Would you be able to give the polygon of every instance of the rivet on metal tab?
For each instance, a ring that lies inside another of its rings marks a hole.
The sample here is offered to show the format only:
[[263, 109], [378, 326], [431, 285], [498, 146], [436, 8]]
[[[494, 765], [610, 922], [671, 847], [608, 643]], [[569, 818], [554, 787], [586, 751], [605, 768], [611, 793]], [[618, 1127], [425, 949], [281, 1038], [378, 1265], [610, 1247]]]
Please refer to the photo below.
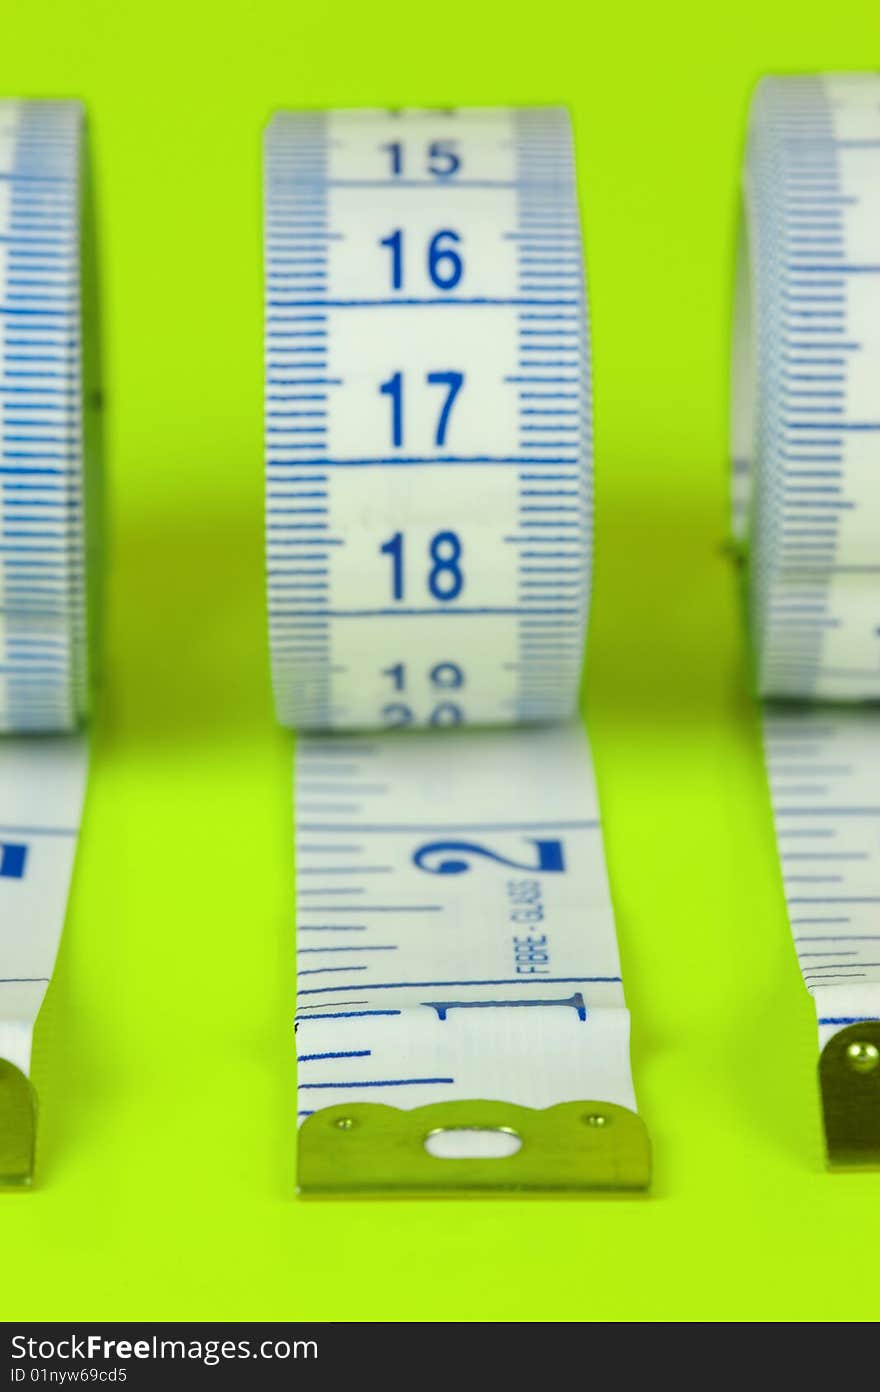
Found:
[[33, 1173], [36, 1121], [36, 1104], [34, 1091], [27, 1077], [10, 1062], [0, 1059], [0, 1189], [27, 1187], [31, 1182]]
[[828, 1165], [836, 1169], [880, 1169], [880, 1021], [865, 1021], [852, 1024], [833, 1035], [822, 1051], [819, 1065]]
[[[303, 1197], [493, 1197], [564, 1196], [644, 1191], [650, 1183], [651, 1155], [647, 1131], [640, 1117], [622, 1106], [592, 1101], [562, 1103], [542, 1110], [494, 1101], [467, 1100], [434, 1104], [409, 1110], [373, 1103], [344, 1104], [319, 1110], [304, 1122], [298, 1133], [298, 1188]], [[513, 1153], [459, 1157], [430, 1151], [427, 1144], [439, 1135], [453, 1132], [492, 1133], [522, 1142]]]

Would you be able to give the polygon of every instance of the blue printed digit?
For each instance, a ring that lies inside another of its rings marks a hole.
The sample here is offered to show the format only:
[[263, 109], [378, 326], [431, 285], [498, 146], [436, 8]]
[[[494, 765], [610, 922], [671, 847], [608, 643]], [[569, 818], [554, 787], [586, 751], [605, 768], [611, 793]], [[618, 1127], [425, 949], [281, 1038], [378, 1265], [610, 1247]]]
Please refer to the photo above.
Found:
[[462, 554], [462, 547], [460, 539], [454, 531], [445, 531], [436, 534], [430, 545], [430, 558], [434, 562], [428, 578], [428, 587], [433, 597], [443, 602], [448, 602], [457, 598], [464, 586], [464, 576], [459, 564]]
[[395, 372], [390, 378], [379, 386], [379, 393], [388, 396], [391, 401], [391, 430], [392, 446], [401, 447], [403, 440], [403, 377], [401, 372]]
[[430, 279], [437, 288], [444, 291], [450, 291], [458, 285], [463, 273], [463, 263], [461, 257], [455, 249], [446, 243], [460, 244], [461, 238], [458, 233], [450, 229], [443, 229], [436, 233], [429, 244], [427, 261]]
[[440, 178], [447, 178], [457, 173], [461, 166], [461, 159], [456, 150], [454, 140], [441, 140], [432, 142], [428, 150], [428, 170], [434, 176]]
[[405, 687], [405, 664], [399, 663], [382, 670], [382, 675], [391, 678], [394, 686], [394, 690], [398, 692], [403, 691]]
[[461, 707], [451, 702], [442, 702], [434, 708], [429, 719], [429, 724], [434, 727], [452, 726], [462, 724], [464, 720], [464, 714]]
[[445, 444], [449, 419], [453, 404], [464, 382], [464, 374], [456, 371], [447, 371], [443, 372], [432, 372], [427, 375], [427, 381], [429, 385], [445, 386], [447, 390], [447, 395], [438, 419], [435, 438], [435, 444], [440, 446]]
[[[426, 153], [426, 171], [436, 178], [448, 178], [457, 173], [461, 166], [461, 158], [456, 149], [456, 142], [449, 140], [440, 140], [429, 143]], [[390, 155], [390, 171], [393, 177], [400, 177], [404, 172], [404, 149], [401, 141], [383, 143], [379, 148]]]
[[391, 172], [393, 176], [398, 177], [403, 173], [403, 147], [401, 142], [396, 141], [381, 145], [379, 148], [390, 153]]
[[[563, 844], [559, 839], [525, 838], [536, 849], [536, 861], [529, 863], [514, 860], [476, 842], [460, 841], [437, 841], [424, 844], [413, 853], [412, 859], [417, 868], [432, 874], [449, 875], [465, 873], [472, 868], [468, 860], [461, 857], [473, 856], [482, 857], [508, 867], [529, 872], [560, 873], [565, 871]], [[428, 864], [428, 858], [440, 857], [435, 864]]]
[[[450, 417], [453, 405], [465, 380], [463, 372], [449, 370], [426, 373], [426, 381], [429, 386], [446, 387], [446, 395], [441, 407], [435, 432], [434, 443], [440, 447], [446, 443]], [[394, 448], [402, 447], [404, 440], [404, 377], [402, 371], [396, 371], [378, 387], [379, 394], [389, 398], [391, 405], [391, 443]]]
[[[437, 690], [455, 690], [464, 685], [464, 672], [455, 662], [443, 661], [434, 665], [427, 674], [430, 684]], [[465, 723], [465, 715], [461, 706], [451, 700], [442, 700], [427, 715], [427, 724], [431, 727], [455, 726]], [[409, 706], [397, 702], [384, 706], [382, 714], [387, 724], [397, 726], [412, 723], [416, 718]], [[381, 675], [391, 681], [393, 690], [397, 693], [405, 693], [407, 686], [407, 665], [399, 662], [381, 670]], [[391, 553], [392, 545], [396, 560], [400, 550], [400, 534], [396, 534], [381, 550]]]
[[380, 246], [389, 248], [391, 255], [391, 288], [395, 290], [401, 289], [403, 285], [403, 235], [401, 229], [396, 229], [388, 237], [380, 239]]
[[464, 673], [461, 667], [451, 661], [444, 661], [434, 665], [429, 674], [429, 679], [434, 686], [443, 689], [457, 689], [464, 685]]
[[[427, 588], [432, 597], [444, 603], [456, 599], [464, 587], [464, 575], [460, 565], [463, 548], [458, 533], [448, 530], [434, 534], [429, 547], [429, 557], [433, 564], [427, 576]], [[392, 564], [391, 589], [393, 601], [402, 601], [405, 593], [404, 570], [404, 533], [396, 532], [378, 547], [380, 554], [390, 556]], [[452, 687], [461, 685], [463, 678], [462, 670], [451, 663], [441, 663], [431, 670], [430, 679], [435, 685]]]
[[[459, 233], [451, 229], [441, 229], [431, 237], [427, 250], [427, 270], [429, 279], [436, 289], [447, 292], [453, 290], [461, 280], [464, 269], [462, 257], [456, 249], [462, 241]], [[391, 289], [400, 291], [404, 286], [404, 230], [396, 227], [388, 236], [379, 239], [379, 246], [388, 248], [391, 258]]]
[[389, 555], [392, 560], [392, 598], [396, 601], [403, 600], [404, 590], [403, 565], [403, 549], [404, 541], [402, 532], [397, 532], [379, 547], [380, 554]]
[[390, 703], [382, 708], [382, 715], [389, 728], [402, 728], [413, 723], [414, 715], [411, 709], [403, 703]]

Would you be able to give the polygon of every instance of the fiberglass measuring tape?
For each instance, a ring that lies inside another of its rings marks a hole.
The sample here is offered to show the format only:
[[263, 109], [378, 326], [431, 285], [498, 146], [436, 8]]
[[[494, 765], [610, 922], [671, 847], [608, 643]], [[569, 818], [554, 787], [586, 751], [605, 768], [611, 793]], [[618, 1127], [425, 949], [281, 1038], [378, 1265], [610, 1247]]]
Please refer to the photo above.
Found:
[[274, 119], [266, 136], [267, 542], [273, 676], [279, 718], [300, 731], [296, 753], [299, 1184], [304, 1193], [402, 1193], [640, 1189], [649, 1183], [649, 1147], [629, 1076], [629, 1032], [588, 745], [574, 717], [590, 588], [591, 460], [588, 337], [578, 209], [569, 123], [561, 110], [486, 110], [284, 113]]
[[[645, 1187], [649, 1172], [648, 1138], [634, 1110], [625, 1009], [588, 747], [578, 726], [563, 724], [575, 705], [589, 592], [590, 472], [588, 353], [579, 228], [569, 133], [563, 114], [547, 111], [295, 114], [278, 118], [267, 136], [268, 541], [273, 670], [281, 719], [306, 731], [297, 752], [300, 1182], [305, 1192], [553, 1191]], [[747, 174], [748, 274], [742, 277], [735, 423], [736, 532], [750, 541], [750, 597], [759, 691], [770, 699], [870, 702], [880, 697], [880, 428], [876, 405], [880, 335], [880, 78], [851, 76], [765, 82], [754, 105]], [[82, 112], [74, 103], [0, 103], [0, 1034], [0, 1183], [27, 1181], [32, 1167], [31, 1037], [60, 936], [85, 783], [88, 748], [77, 731], [88, 703], [83, 433], [95, 375], [94, 336], [82, 333]], [[817, 1002], [828, 1153], [836, 1163], [876, 1161], [880, 1147], [880, 719], [869, 711], [775, 705], [765, 715], [768, 762], [788, 905], [804, 977]], [[423, 727], [418, 735], [336, 735], [386, 726]], [[495, 1143], [512, 1131], [522, 1150], [499, 1160]]]
[[82, 332], [81, 253], [84, 139], [82, 110], [77, 103], [0, 101], [0, 604], [0, 1185], [28, 1183], [32, 1172], [35, 1111], [29, 1073], [33, 1028], [54, 964], [63, 921], [86, 780], [88, 752], [85, 738], [76, 732], [86, 712], [89, 678], [86, 608], [83, 405], [95, 365], [83, 352], [95, 349]]
[[[847, 74], [823, 77], [771, 79], [761, 84], [752, 107], [745, 179], [747, 242], [743, 244], [737, 316], [733, 431], [735, 531], [749, 546], [749, 604], [758, 690], [768, 701], [763, 718], [767, 761], [787, 904], [802, 974], [816, 1004], [821, 1049], [820, 1074], [829, 1160], [836, 1165], [880, 1163], [880, 713], [868, 707], [880, 699], [880, 76]], [[784, 704], [805, 701], [860, 703], [862, 709]]]

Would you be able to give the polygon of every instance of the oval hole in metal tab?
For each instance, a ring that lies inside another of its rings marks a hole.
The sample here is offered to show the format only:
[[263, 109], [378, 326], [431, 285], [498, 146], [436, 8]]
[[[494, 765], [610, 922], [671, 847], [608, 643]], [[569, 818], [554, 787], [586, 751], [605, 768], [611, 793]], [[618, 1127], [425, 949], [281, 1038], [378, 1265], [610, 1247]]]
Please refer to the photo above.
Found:
[[515, 1154], [522, 1148], [522, 1139], [516, 1132], [508, 1128], [443, 1128], [430, 1132], [425, 1140], [425, 1148], [433, 1157], [441, 1159], [505, 1159]]

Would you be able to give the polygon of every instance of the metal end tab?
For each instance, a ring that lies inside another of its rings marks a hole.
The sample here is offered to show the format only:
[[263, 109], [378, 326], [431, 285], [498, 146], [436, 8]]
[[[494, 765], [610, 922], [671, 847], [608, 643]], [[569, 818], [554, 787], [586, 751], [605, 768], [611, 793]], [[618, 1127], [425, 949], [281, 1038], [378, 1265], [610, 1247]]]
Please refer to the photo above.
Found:
[[819, 1064], [819, 1077], [822, 1097], [828, 1164], [833, 1169], [880, 1169], [880, 1021], [865, 1021], [850, 1025], [833, 1035], [822, 1051]]
[[[568, 1102], [540, 1110], [486, 1099], [437, 1103], [408, 1111], [374, 1102], [335, 1106], [319, 1110], [304, 1122], [298, 1133], [298, 1188], [303, 1197], [519, 1197], [646, 1191], [651, 1173], [650, 1141], [642, 1118], [626, 1108], [603, 1102]], [[440, 1131], [502, 1132], [522, 1142], [516, 1153], [499, 1158], [449, 1158], [430, 1153], [425, 1144]]]
[[35, 1093], [29, 1080], [15, 1065], [0, 1058], [0, 1189], [28, 1187], [33, 1175], [36, 1128], [36, 1108]]

